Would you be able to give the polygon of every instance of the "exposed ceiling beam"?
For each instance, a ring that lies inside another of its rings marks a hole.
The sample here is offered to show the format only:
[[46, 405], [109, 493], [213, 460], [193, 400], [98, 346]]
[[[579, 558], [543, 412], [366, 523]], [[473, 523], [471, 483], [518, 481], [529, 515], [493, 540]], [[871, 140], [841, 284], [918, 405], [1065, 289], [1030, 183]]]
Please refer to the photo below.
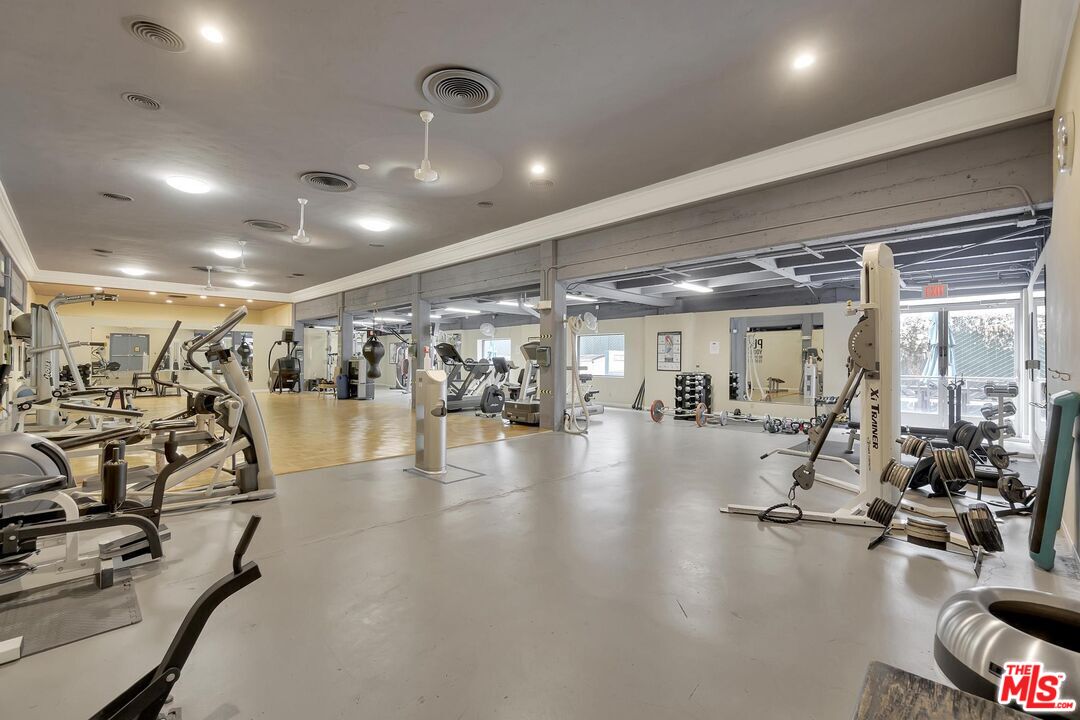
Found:
[[574, 283], [574, 291], [591, 296], [615, 301], [635, 303], [655, 307], [673, 307], [676, 301], [669, 298], [651, 296], [590, 283]]

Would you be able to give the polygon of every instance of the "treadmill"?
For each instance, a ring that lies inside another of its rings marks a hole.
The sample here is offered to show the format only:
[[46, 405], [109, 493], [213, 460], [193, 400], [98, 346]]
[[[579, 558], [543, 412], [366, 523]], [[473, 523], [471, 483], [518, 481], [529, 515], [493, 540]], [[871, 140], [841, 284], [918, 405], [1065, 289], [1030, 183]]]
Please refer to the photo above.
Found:
[[447, 411], [475, 410], [480, 408], [481, 404], [483, 387], [491, 370], [491, 363], [485, 359], [476, 361], [463, 359], [453, 344], [443, 342], [435, 345], [435, 350], [447, 372], [447, 396], [446, 407]]
[[503, 418], [514, 424], [518, 424], [540, 426], [540, 404], [536, 394], [538, 369], [539, 369], [537, 354], [540, 343], [536, 341], [531, 341], [521, 346], [521, 351], [526, 360], [518, 391], [512, 398], [505, 401], [503, 411]]

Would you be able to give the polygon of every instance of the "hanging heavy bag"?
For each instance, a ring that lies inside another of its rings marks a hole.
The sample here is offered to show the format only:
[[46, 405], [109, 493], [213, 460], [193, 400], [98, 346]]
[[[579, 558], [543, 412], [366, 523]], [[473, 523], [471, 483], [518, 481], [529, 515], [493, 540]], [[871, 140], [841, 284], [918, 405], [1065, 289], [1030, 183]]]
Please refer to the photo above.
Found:
[[381, 377], [381, 371], [379, 367], [379, 363], [385, 354], [385, 350], [384, 346], [373, 333], [369, 333], [368, 338], [362, 348], [362, 355], [368, 365], [366, 376], [369, 379], [376, 379]]

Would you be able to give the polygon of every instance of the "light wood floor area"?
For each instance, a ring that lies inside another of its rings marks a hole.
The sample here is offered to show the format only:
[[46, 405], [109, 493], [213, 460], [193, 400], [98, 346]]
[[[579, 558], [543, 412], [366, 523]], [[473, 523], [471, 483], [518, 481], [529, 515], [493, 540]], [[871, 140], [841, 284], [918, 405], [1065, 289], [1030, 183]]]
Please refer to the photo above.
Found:
[[[409, 396], [386, 389], [372, 401], [342, 400], [321, 393], [255, 394], [266, 424], [275, 474], [282, 474], [412, 454], [414, 450], [414, 429]], [[470, 410], [450, 414], [447, 419], [447, 446], [454, 447], [501, 440], [539, 432], [538, 428], [505, 424], [501, 420], [478, 417]], [[150, 417], [161, 417], [181, 409], [185, 402], [180, 398], [139, 397], [134, 403]]]

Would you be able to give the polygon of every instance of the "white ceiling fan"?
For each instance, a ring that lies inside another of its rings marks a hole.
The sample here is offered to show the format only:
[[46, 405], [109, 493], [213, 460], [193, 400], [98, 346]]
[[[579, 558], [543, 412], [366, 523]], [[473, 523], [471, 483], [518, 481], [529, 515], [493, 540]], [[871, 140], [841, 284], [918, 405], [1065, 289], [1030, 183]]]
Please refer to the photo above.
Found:
[[306, 234], [304, 227], [304, 211], [308, 200], [304, 198], [298, 198], [298, 202], [300, 206], [300, 219], [297, 233], [292, 238], [292, 242], [299, 245], [308, 245], [311, 241], [310, 237]]
[[429, 133], [430, 123], [434, 116], [432, 112], [424, 110], [419, 113], [421, 119], [425, 126], [424, 155], [423, 159], [419, 167], [414, 172], [414, 177], [421, 182], [429, 183], [437, 181], [439, 177], [439, 173], [431, 167], [429, 156]]
[[212, 285], [211, 273], [214, 267], [209, 265], [206, 267], [207, 271], [207, 280], [206, 285], [201, 289], [208, 291], [213, 291], [217, 289]]

